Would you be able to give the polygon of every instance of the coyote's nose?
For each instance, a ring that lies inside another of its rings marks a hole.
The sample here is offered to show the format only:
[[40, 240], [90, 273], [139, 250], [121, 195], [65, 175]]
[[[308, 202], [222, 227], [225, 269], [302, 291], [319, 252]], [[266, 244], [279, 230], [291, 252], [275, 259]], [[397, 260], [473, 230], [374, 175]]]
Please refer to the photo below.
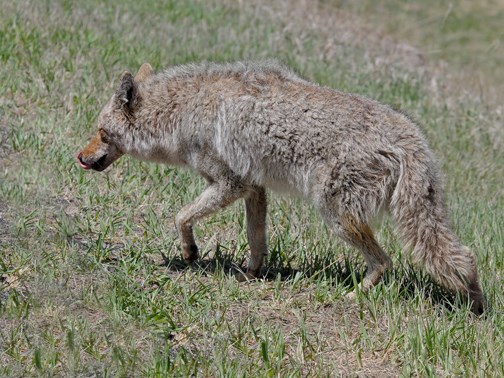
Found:
[[77, 154], [77, 159], [79, 163], [80, 166], [84, 169], [90, 169], [91, 167], [91, 166], [83, 161], [82, 151]]

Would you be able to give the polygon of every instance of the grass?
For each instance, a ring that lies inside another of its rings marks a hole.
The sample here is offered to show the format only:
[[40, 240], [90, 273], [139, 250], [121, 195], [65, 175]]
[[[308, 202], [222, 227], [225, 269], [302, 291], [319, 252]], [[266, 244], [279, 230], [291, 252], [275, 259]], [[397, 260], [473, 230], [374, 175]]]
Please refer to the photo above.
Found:
[[[504, 14], [504, 2], [500, 0], [485, 0], [476, 2], [468, 0], [446, 1], [436, 1], [428, 0], [420, 3], [412, 1], [390, 0], [377, 2], [371, 1], [348, 2], [332, 0], [332, 2], [349, 11], [358, 12], [372, 25], [379, 28], [384, 32], [398, 36], [419, 48], [427, 59], [438, 61], [451, 68], [449, 74], [455, 77], [451, 86], [463, 91], [471, 87], [471, 95], [481, 97], [487, 103], [501, 105], [503, 100], [504, 66], [504, 49], [502, 44], [504, 36], [502, 21]], [[465, 83], [460, 85], [457, 81]]]
[[[334, 2], [310, 7], [303, 2], [262, 2], [238, 5], [230, 1], [99, 2], [41, 1], [22, 0], [3, 5], [0, 23], [0, 376], [347, 376], [504, 376], [503, 216], [504, 202], [502, 179], [504, 171], [502, 115], [475, 96], [465, 95], [449, 77], [471, 65], [472, 54], [460, 52], [457, 65], [440, 72], [435, 53], [419, 64], [410, 50], [396, 49], [401, 30], [389, 16], [377, 11], [383, 34], [369, 33], [367, 20], [374, 8], [338, 8]], [[387, 219], [378, 236], [381, 244], [392, 254], [395, 269], [368, 296], [360, 295], [357, 302], [345, 301], [344, 294], [364, 268], [361, 256], [332, 236], [312, 208], [294, 199], [270, 196], [269, 226], [270, 254], [264, 280], [239, 285], [230, 273], [244, 264], [248, 253], [241, 202], [199, 224], [196, 231], [203, 258], [196, 267], [186, 268], [181, 259], [173, 220], [175, 212], [201, 192], [203, 181], [189, 172], [123, 158], [101, 175], [82, 171], [75, 163], [74, 156], [93, 131], [97, 114], [112, 92], [123, 69], [135, 70], [146, 60], [156, 68], [198, 60], [228, 60], [277, 57], [308, 78], [333, 87], [379, 99], [411, 114], [424, 128], [444, 173], [453, 225], [462, 240], [476, 252], [483, 287], [492, 306], [484, 319], [473, 318], [463, 305], [454, 304], [423, 274], [410, 267]], [[497, 8], [479, 6], [471, 18], [475, 28], [486, 30], [482, 14], [504, 11], [499, 2]], [[466, 23], [449, 17], [442, 35], [449, 41]], [[431, 29], [406, 35], [415, 42], [433, 38]], [[378, 43], [385, 33], [390, 33], [386, 44]], [[421, 15], [433, 10], [417, 6]], [[397, 2], [407, 8], [411, 2]]]

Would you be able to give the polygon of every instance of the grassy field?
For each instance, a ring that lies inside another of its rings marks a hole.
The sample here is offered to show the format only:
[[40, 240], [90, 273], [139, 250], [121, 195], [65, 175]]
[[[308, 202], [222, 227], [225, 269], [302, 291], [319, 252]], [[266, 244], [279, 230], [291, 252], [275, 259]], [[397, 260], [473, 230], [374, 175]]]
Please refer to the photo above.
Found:
[[[501, 41], [503, 31], [495, 20], [504, 13], [503, 1], [485, 1], [469, 9], [466, 1], [412, 6], [410, 1], [387, 1], [377, 8], [370, 0], [351, 5], [347, 2], [263, 1], [119, 1], [21, 0], [2, 4], [0, 27], [0, 377], [43, 376], [148, 376], [294, 377], [299, 376], [504, 376], [504, 153], [503, 107], [486, 101], [482, 93], [497, 93], [504, 77]], [[191, 61], [278, 58], [304, 76], [321, 84], [375, 98], [405, 111], [422, 125], [444, 173], [453, 226], [463, 241], [475, 251], [483, 287], [491, 306], [485, 318], [476, 318], [421, 273], [411, 268], [387, 218], [377, 236], [394, 261], [394, 271], [367, 295], [352, 303], [343, 297], [365, 265], [358, 253], [332, 236], [312, 208], [294, 199], [271, 196], [268, 223], [270, 253], [263, 280], [239, 285], [231, 274], [246, 263], [248, 252], [241, 202], [197, 225], [196, 233], [204, 258], [190, 270], [182, 262], [173, 218], [177, 211], [202, 191], [202, 180], [189, 172], [123, 158], [102, 174], [83, 171], [75, 162], [75, 154], [93, 132], [97, 114], [116, 86], [123, 69], [134, 71], [146, 60], [157, 69]], [[478, 40], [489, 48], [475, 51]], [[475, 40], [458, 38], [463, 31]], [[478, 87], [469, 79], [481, 76]], [[434, 41], [438, 54], [428, 49]]]
[[377, 1], [368, 0], [362, 1], [333, 1], [344, 9], [360, 14], [367, 22], [389, 34], [395, 35], [413, 44], [422, 51], [427, 58], [449, 66], [450, 70], [446, 74], [464, 82], [464, 86], [452, 81], [451, 87], [463, 90], [471, 89], [472, 95], [482, 97], [484, 102], [501, 105], [504, 100], [504, 48], [502, 44], [504, 39], [504, 28], [501, 23], [504, 18], [504, 0], [482, 0], [478, 1], [466, 0], [449, 1], [443, 0], [425, 0], [421, 2], [389, 0]]

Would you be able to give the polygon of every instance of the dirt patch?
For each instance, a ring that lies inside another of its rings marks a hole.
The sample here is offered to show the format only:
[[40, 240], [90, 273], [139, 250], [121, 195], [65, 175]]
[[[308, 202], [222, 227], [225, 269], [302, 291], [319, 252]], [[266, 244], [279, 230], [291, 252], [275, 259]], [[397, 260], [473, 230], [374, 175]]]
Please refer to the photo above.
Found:
[[5, 245], [11, 239], [11, 235], [10, 230], [11, 229], [10, 222], [8, 219], [9, 217], [10, 210], [6, 203], [1, 200], [0, 201], [0, 246]]

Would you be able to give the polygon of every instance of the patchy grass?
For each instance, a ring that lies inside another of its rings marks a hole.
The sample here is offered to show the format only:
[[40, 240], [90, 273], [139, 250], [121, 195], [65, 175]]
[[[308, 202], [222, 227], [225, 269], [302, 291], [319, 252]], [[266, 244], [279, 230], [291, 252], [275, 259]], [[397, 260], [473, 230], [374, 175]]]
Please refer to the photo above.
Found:
[[396, 36], [413, 44], [423, 52], [424, 57], [432, 62], [436, 61], [445, 67], [445, 74], [452, 76], [451, 86], [457, 90], [467, 91], [472, 97], [481, 97], [484, 102], [502, 106], [504, 99], [504, 29], [502, 21], [504, 17], [504, 0], [487, 0], [475, 1], [467, 0], [445, 1], [429, 0], [421, 2], [394, 0], [353, 2], [334, 0], [332, 2], [349, 11], [357, 12], [372, 25], [382, 31]]
[[[416, 49], [397, 40], [395, 21], [376, 11], [383, 27], [378, 34], [363, 22], [375, 8], [337, 8], [330, 4], [310, 6], [300, 1], [260, 2], [249, 4], [228, 1], [100, 2], [39, 1], [22, 0], [3, 5], [0, 21], [0, 365], [0, 376], [322, 376], [345, 375], [380, 376], [504, 376], [503, 253], [504, 169], [502, 115], [469, 96], [460, 96], [451, 88], [458, 87]], [[312, 208], [293, 199], [271, 196], [269, 220], [270, 253], [264, 280], [239, 285], [229, 273], [243, 265], [248, 254], [242, 204], [236, 204], [198, 225], [197, 237], [204, 256], [197, 267], [186, 268], [180, 258], [173, 218], [178, 209], [201, 192], [203, 182], [192, 174], [172, 168], [123, 158], [103, 174], [86, 173], [75, 164], [74, 154], [91, 133], [98, 112], [111, 93], [123, 69], [135, 70], [146, 60], [158, 68], [195, 60], [225, 60], [277, 57], [308, 78], [333, 87], [373, 97], [409, 112], [423, 126], [445, 174], [453, 225], [465, 243], [476, 251], [483, 287], [492, 306], [485, 318], [477, 319], [444, 295], [425, 275], [411, 269], [387, 220], [378, 235], [381, 243], [392, 254], [395, 270], [367, 296], [359, 296], [357, 303], [345, 301], [344, 295], [364, 266], [359, 255], [330, 234]], [[465, 27], [453, 25], [449, 14], [444, 34], [457, 33]], [[484, 29], [484, 20], [474, 13], [471, 26]], [[460, 54], [461, 63], [470, 64], [471, 53]], [[416, 6], [421, 13], [432, 9]], [[430, 28], [422, 38], [430, 39]]]

